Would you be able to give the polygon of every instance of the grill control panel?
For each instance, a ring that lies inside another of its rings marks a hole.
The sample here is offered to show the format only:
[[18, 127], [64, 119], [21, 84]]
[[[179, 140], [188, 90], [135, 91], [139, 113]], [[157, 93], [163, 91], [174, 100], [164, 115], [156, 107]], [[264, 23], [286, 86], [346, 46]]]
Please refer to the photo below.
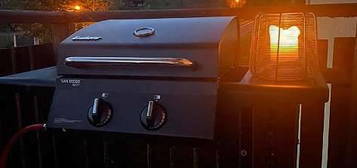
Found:
[[205, 139], [213, 139], [214, 135], [217, 97], [217, 83], [213, 81], [146, 80], [128, 79], [98, 79], [58, 78], [57, 85], [48, 122], [48, 128], [61, 128], [77, 130], [100, 131], [116, 133], [155, 135], [196, 138]]

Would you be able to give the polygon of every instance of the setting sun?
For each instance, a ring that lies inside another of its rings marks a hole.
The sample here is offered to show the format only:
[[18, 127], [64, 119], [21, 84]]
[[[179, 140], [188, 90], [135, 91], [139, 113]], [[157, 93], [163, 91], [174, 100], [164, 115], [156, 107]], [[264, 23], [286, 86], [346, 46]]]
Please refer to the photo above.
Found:
[[230, 8], [239, 8], [244, 6], [246, 2], [246, 0], [226, 0], [226, 1]]
[[274, 25], [270, 25], [269, 28], [270, 41], [270, 45], [271, 59], [274, 60], [276, 59], [278, 54], [280, 57], [291, 58], [287, 60], [293, 59], [297, 59], [299, 56], [299, 43], [300, 29], [296, 26], [291, 26], [291, 27], [287, 29], [279, 28], [280, 27]]
[[81, 6], [77, 5], [73, 6], [73, 10], [74, 9], [78, 11], [81, 10]]
[[[281, 47], [298, 47], [298, 39], [300, 34], [300, 30], [297, 26], [293, 26], [288, 29], [279, 28], [279, 27], [274, 25], [270, 25], [269, 27], [270, 41], [271, 46], [277, 46], [279, 45]], [[279, 33], [280, 35], [280, 40], [279, 37]]]

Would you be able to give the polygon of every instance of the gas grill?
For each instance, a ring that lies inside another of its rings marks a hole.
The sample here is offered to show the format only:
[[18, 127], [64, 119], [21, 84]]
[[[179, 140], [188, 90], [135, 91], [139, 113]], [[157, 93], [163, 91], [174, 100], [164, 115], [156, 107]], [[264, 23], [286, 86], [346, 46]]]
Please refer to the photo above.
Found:
[[[50, 136], [53, 148], [45, 153], [53, 154], [60, 167], [87, 167], [141, 167], [208, 167], [214, 165], [218, 167], [294, 167], [296, 163], [296, 144], [300, 143], [300, 163], [306, 167], [319, 167], [321, 159], [324, 105], [329, 96], [328, 88], [319, 71], [313, 26], [306, 27], [306, 14], [289, 14], [271, 14], [258, 16], [253, 30], [250, 25], [254, 22], [239, 25], [234, 17], [174, 18], [166, 19], [110, 20], [92, 25], [77, 32], [66, 39], [58, 48], [58, 64], [56, 68], [52, 67], [8, 76], [0, 77], [0, 85], [16, 89], [15, 99], [16, 113], [18, 119], [33, 115], [36, 120], [41, 116], [47, 116], [47, 110], [42, 99], [52, 100], [52, 87], [57, 86], [47, 124], [47, 128], [55, 133]], [[46, 124], [33, 124], [22, 129], [11, 138], [10, 145], [23, 133], [46, 128]], [[289, 37], [293, 34], [294, 44], [289, 40], [282, 45], [271, 39], [285, 34]], [[251, 49], [249, 70], [237, 66], [247, 64], [248, 59], [243, 52]], [[252, 39], [257, 39], [249, 46], [249, 32], [253, 32]], [[34, 101], [33, 111], [26, 100]], [[292, 22], [296, 16], [302, 16], [297, 19], [304, 22]], [[309, 73], [294, 73], [299, 69]], [[238, 58], [238, 48], [245, 45], [242, 49]], [[18, 123], [29, 123], [26, 119]], [[315, 154], [312, 160], [310, 153]], [[4, 106], [5, 114], [8, 107]], [[64, 133], [56, 132], [61, 129]], [[312, 36], [302, 35], [307, 33]]]
[[132, 20], [109, 20], [96, 23], [73, 34], [61, 43], [58, 50], [58, 76], [54, 98], [49, 117], [48, 128], [59, 128], [144, 135], [153, 135], [207, 139], [214, 139], [220, 137], [230, 137], [237, 134], [234, 126], [238, 122], [233, 104], [225, 90], [220, 87], [223, 83], [236, 80], [240, 74], [240, 70], [236, 68], [238, 53], [238, 20], [234, 17], [199, 17], [195, 18], [138, 19]]

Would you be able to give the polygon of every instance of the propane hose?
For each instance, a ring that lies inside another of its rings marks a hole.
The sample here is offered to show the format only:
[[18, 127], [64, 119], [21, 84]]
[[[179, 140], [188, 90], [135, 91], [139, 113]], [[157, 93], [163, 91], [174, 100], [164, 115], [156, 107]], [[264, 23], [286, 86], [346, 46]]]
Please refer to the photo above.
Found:
[[5, 146], [2, 152], [1, 151], [0, 160], [0, 168], [6, 168], [6, 165], [9, 154], [13, 146], [17, 141], [17, 140], [25, 134], [29, 132], [42, 130], [46, 128], [46, 124], [34, 124], [25, 127], [19, 130], [13, 135]]

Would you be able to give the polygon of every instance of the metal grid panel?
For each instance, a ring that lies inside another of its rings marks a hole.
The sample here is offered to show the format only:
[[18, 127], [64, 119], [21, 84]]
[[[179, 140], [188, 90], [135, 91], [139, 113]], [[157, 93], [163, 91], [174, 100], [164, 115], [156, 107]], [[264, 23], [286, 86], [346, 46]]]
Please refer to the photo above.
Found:
[[278, 13], [274, 14], [262, 14], [257, 16], [255, 26], [255, 30], [253, 36], [251, 52], [251, 60], [250, 64], [251, 70], [256, 77], [268, 80], [277, 81], [296, 81], [303, 80], [309, 77], [313, 72], [312, 68], [316, 67], [317, 62], [315, 61], [317, 57], [316, 50], [316, 27], [315, 16], [310, 13]]

